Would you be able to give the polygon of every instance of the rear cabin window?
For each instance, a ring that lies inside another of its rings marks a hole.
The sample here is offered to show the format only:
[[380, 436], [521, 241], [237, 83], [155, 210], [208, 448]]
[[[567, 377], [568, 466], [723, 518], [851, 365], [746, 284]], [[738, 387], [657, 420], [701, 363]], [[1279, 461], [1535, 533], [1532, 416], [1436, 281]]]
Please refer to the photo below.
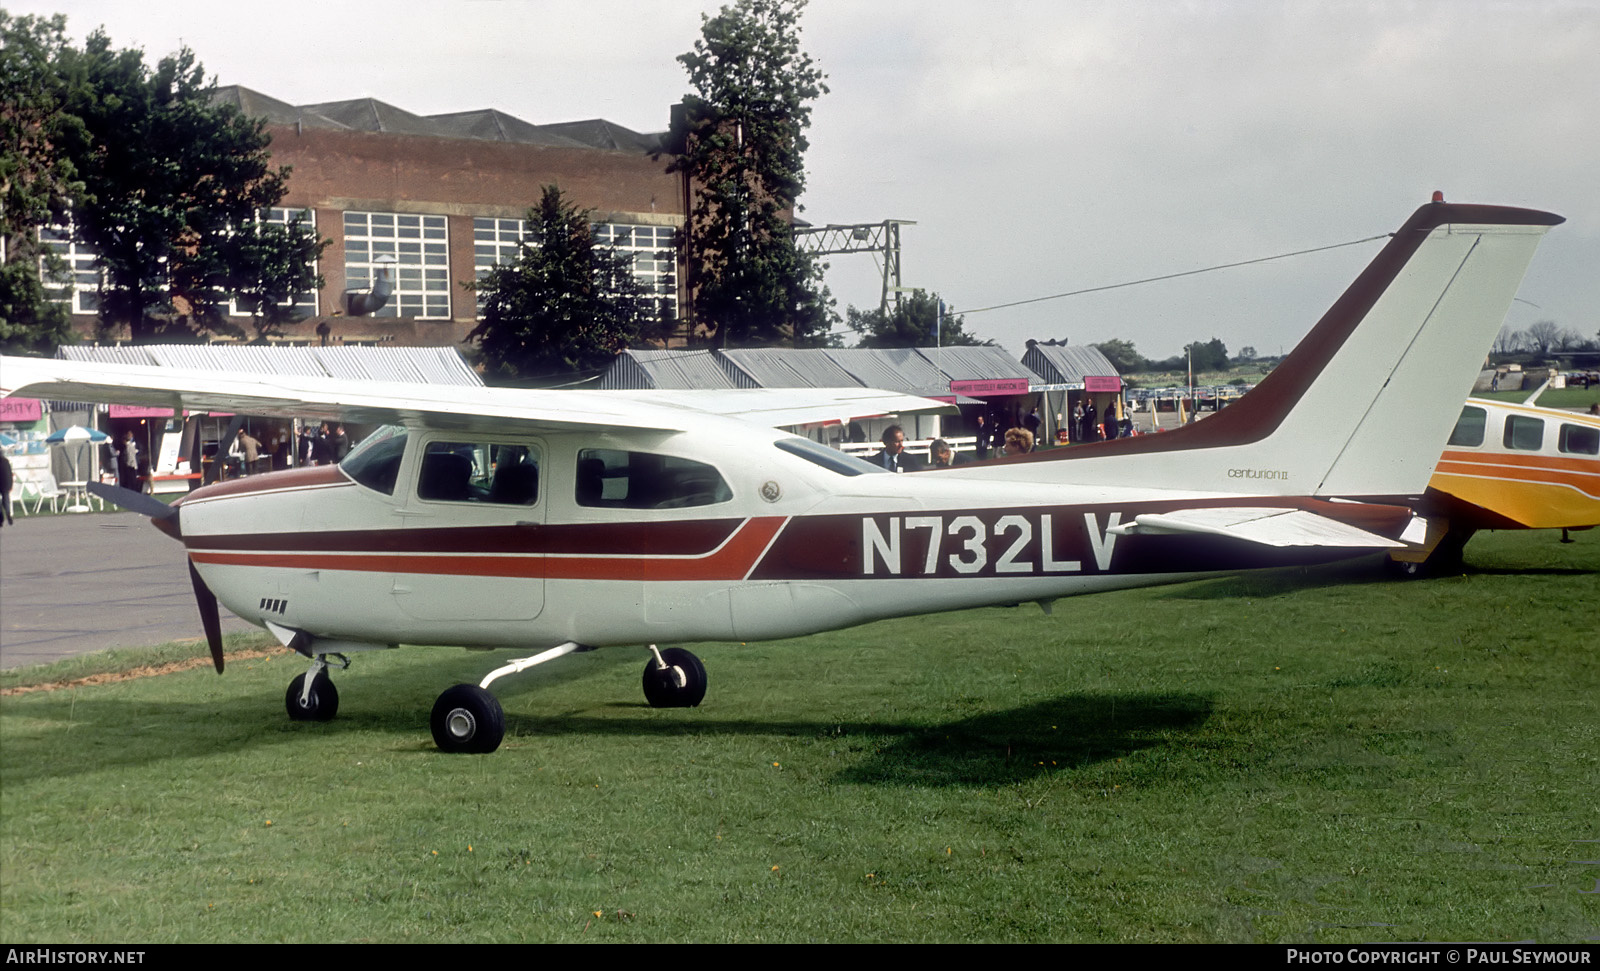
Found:
[[422, 457], [417, 486], [417, 497], [425, 501], [481, 503], [517, 506], [533, 506], [538, 500], [539, 474], [538, 455], [529, 445], [463, 441], [434, 441], [428, 443]]
[[407, 432], [402, 426], [381, 426], [353, 449], [340, 464], [340, 468], [360, 485], [387, 495], [393, 495], [407, 440]]
[[578, 506], [635, 509], [682, 508], [709, 505], [732, 500], [731, 489], [717, 470], [709, 465], [679, 457], [640, 452], [587, 448], [578, 453], [575, 496]]
[[1600, 454], [1600, 428], [1564, 423], [1560, 427], [1559, 450], [1564, 453], [1595, 455]]
[[1467, 406], [1463, 410], [1448, 441], [1448, 446], [1463, 447], [1477, 447], [1483, 445], [1485, 434], [1486, 410], [1482, 408]]
[[1522, 415], [1508, 415], [1503, 438], [1503, 445], [1508, 449], [1537, 451], [1542, 447], [1544, 420]]

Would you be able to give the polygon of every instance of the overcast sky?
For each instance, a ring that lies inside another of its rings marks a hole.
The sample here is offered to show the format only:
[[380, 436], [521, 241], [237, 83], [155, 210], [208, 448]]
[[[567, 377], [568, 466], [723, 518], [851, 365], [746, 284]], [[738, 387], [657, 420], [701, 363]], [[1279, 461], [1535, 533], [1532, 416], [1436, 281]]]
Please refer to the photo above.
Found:
[[[802, 44], [826, 74], [831, 92], [815, 104], [802, 217], [815, 224], [915, 220], [902, 231], [904, 284], [935, 290], [960, 311], [1361, 239], [1392, 231], [1437, 188], [1451, 200], [1550, 209], [1569, 218], [1546, 238], [1507, 321], [1518, 329], [1545, 318], [1590, 337], [1600, 330], [1600, 2], [1147, 2], [814, 0], [803, 16]], [[423, 115], [492, 106], [537, 124], [602, 117], [639, 131], [660, 131], [688, 83], [676, 56], [690, 49], [715, 2], [688, 0], [391, 0], [376, 2], [281, 0], [268, 6], [167, 0], [0, 0], [12, 14], [65, 12], [75, 42], [102, 24], [118, 47], [142, 46], [151, 62], [187, 43], [222, 84], [240, 84], [294, 104], [373, 97]], [[1195, 338], [1274, 353], [1292, 346], [1382, 244], [1373, 242], [1272, 263], [969, 315], [966, 329], [1021, 354], [1026, 338], [1130, 339], [1148, 356], [1169, 356]], [[827, 280], [840, 305], [876, 306], [881, 278], [871, 255], [834, 256]]]

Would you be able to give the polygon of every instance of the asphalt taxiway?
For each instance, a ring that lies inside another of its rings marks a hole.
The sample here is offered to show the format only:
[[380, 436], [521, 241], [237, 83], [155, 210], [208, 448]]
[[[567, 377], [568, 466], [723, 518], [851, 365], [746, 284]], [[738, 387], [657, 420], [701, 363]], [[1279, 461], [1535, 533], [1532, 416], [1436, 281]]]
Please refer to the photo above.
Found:
[[[127, 511], [32, 517], [22, 516], [0, 529], [0, 668], [16, 668], [114, 647], [140, 647], [194, 639], [198, 656], [207, 653], [182, 546], [155, 528], [147, 518]], [[226, 633], [256, 629], [222, 608], [222, 631]]]

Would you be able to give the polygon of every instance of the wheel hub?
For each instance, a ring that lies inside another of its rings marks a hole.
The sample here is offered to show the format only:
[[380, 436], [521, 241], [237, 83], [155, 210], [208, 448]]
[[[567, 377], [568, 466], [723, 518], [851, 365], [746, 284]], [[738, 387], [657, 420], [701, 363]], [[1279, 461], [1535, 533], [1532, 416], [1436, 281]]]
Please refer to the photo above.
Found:
[[456, 708], [451, 711], [447, 717], [446, 722], [447, 729], [454, 738], [464, 740], [470, 739], [474, 734], [476, 729], [476, 721], [472, 713], [462, 708]]

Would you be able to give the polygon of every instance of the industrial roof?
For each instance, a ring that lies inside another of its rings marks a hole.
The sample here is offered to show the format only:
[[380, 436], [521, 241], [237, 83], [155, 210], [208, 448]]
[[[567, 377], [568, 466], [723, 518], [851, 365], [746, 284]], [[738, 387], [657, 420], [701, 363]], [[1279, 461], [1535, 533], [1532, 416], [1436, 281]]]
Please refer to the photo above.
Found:
[[68, 344], [58, 349], [57, 356], [66, 360], [150, 365], [189, 369], [433, 384], [482, 386], [482, 381], [453, 348], [427, 347], [304, 346], [300, 347], [200, 344], [102, 346]]
[[993, 345], [962, 345], [937, 348], [918, 348], [919, 352], [950, 380], [961, 381], [984, 380], [1002, 378], [1025, 378], [1035, 384], [1039, 383], [1039, 375], [1019, 361], [1012, 359], [1003, 348]]
[[872, 349], [826, 350], [829, 359], [847, 371], [864, 387], [926, 395], [949, 395], [949, 380], [916, 348]]
[[640, 154], [660, 152], [662, 134], [642, 134], [601, 118], [539, 126], [493, 108], [421, 116], [371, 97], [295, 106], [240, 85], [219, 87], [212, 96], [216, 101], [234, 104], [249, 118], [265, 118], [270, 124], [453, 138], [500, 141], [565, 148], [586, 148]]
[[1118, 372], [1099, 349], [1087, 344], [1073, 345], [1030, 342], [1030, 346], [1022, 359], [1022, 363], [1043, 377], [1048, 384], [1082, 384], [1085, 376], [1116, 376]]
[[745, 378], [735, 379], [708, 350], [681, 351], [667, 350], [623, 350], [600, 378], [596, 387], [607, 390], [628, 389], [685, 390], [755, 387], [754, 383]]
[[217, 88], [213, 95], [213, 101], [231, 104], [239, 108], [242, 114], [250, 118], [264, 118], [269, 124], [284, 125], [298, 125], [311, 128], [346, 129], [351, 127], [309, 108], [296, 106], [239, 85], [231, 85]]
[[750, 348], [725, 350], [717, 352], [735, 368], [749, 376], [756, 386], [768, 388], [851, 387], [860, 384], [849, 372], [830, 359], [827, 351], [819, 349], [794, 349]]
[[502, 141], [559, 147], [586, 147], [582, 141], [573, 139], [553, 130], [557, 126], [538, 126], [494, 108], [460, 112], [430, 115], [427, 120], [434, 122], [442, 135], [447, 134], [451, 137]]

